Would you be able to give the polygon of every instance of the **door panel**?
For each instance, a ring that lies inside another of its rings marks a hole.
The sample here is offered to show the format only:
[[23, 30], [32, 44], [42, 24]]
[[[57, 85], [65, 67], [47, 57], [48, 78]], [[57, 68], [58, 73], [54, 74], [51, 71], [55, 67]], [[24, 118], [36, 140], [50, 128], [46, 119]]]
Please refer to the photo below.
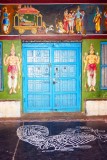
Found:
[[24, 112], [43, 112], [62, 111], [66, 112], [67, 111], [80, 111], [80, 102], [81, 92], [80, 87], [81, 89], [80, 75], [81, 71], [80, 69], [81, 45], [80, 43], [27, 43], [23, 43], [23, 98]]
[[54, 98], [55, 96], [54, 103], [54, 109], [57, 111], [70, 111], [77, 107], [77, 99], [78, 93], [77, 86], [77, 78], [78, 80], [77, 69], [78, 65], [77, 60], [77, 53], [76, 49], [72, 48], [58, 48], [60, 49], [56, 48], [58, 49], [54, 49], [54, 83]]

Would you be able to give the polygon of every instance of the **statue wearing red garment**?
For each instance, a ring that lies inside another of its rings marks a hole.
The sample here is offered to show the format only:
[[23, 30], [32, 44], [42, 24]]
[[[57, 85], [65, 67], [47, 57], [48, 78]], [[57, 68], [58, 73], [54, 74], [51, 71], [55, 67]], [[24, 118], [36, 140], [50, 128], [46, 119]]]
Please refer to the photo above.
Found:
[[95, 51], [92, 43], [90, 46], [90, 48], [88, 56], [86, 52], [84, 58], [85, 59], [83, 59], [85, 64], [84, 69], [84, 74], [87, 70], [87, 84], [89, 88], [89, 91], [95, 91], [96, 79], [97, 64], [99, 64], [100, 59], [97, 52], [95, 55]]
[[10, 94], [15, 93], [16, 93], [16, 89], [17, 85], [18, 73], [20, 76], [20, 68], [21, 58], [15, 55], [15, 49], [14, 44], [12, 44], [11, 51], [10, 50], [10, 54], [7, 58], [7, 54], [5, 55], [4, 60], [4, 65], [9, 67], [7, 67], [8, 78], [8, 82], [9, 92]]

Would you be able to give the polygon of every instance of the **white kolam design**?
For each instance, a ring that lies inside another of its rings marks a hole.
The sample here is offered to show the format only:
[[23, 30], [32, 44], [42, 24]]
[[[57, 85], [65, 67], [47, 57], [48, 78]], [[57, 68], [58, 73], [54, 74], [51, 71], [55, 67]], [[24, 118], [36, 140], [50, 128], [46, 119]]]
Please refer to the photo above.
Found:
[[62, 151], [75, 151], [73, 150], [77, 148], [84, 149], [88, 149], [92, 147], [93, 146], [89, 145], [89, 142], [94, 141], [98, 139], [102, 141], [103, 142], [107, 142], [107, 135], [105, 132], [105, 130], [101, 130], [95, 129], [95, 130], [92, 128], [84, 126], [80, 126], [75, 128], [69, 128], [57, 135], [53, 135], [51, 136], [49, 135], [49, 131], [47, 127], [39, 125], [26, 125], [24, 126], [20, 126], [17, 130], [17, 136], [18, 136], [20, 140], [27, 142], [37, 147], [38, 150], [42, 150], [42, 152]]

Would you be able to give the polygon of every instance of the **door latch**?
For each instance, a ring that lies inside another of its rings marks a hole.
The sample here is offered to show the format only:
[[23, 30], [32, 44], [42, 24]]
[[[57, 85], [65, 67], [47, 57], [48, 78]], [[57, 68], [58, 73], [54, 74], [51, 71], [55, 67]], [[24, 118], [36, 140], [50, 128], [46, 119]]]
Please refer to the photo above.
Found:
[[53, 84], [56, 84], [57, 83], [54, 77], [53, 79]]

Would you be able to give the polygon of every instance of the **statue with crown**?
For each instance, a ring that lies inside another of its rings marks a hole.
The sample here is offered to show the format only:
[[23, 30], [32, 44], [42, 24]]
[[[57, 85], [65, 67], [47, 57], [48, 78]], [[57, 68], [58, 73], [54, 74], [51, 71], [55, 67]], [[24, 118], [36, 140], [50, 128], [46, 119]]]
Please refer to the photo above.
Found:
[[8, 80], [9, 93], [12, 94], [12, 93], [16, 93], [17, 91], [16, 89], [18, 85], [18, 77], [20, 74], [20, 65], [21, 61], [20, 54], [18, 57], [15, 52], [15, 47], [13, 43], [12, 42], [11, 50], [10, 48], [10, 53], [9, 55], [5, 54], [4, 59], [4, 65], [7, 66]]
[[86, 89], [89, 88], [89, 91], [96, 91], [95, 87], [96, 85], [96, 78], [97, 64], [99, 64], [100, 60], [100, 58], [98, 54], [98, 51], [96, 54], [93, 44], [91, 44], [90, 47], [88, 54], [86, 51], [84, 57], [83, 56], [84, 65], [84, 73], [87, 73], [87, 81], [85, 85]]
[[100, 12], [99, 7], [97, 7], [95, 16], [94, 17], [93, 21], [95, 24], [95, 31], [96, 33], [100, 33], [101, 28], [101, 24], [102, 12]]
[[10, 13], [7, 12], [7, 7], [5, 7], [3, 8], [3, 12], [2, 25], [2, 29], [5, 34], [9, 34], [10, 26], [10, 21], [9, 17]]

